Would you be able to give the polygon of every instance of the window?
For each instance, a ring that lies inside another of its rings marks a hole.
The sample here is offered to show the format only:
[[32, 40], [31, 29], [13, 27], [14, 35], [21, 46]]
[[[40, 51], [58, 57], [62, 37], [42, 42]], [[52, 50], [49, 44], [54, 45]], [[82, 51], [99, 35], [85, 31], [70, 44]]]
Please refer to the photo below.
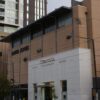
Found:
[[0, 56], [2, 56], [2, 52], [0, 52]]
[[0, 9], [0, 12], [4, 12], [4, 9]]
[[15, 24], [18, 24], [18, 19], [15, 19]]
[[55, 30], [56, 26], [57, 25], [50, 25], [52, 26], [48, 26], [45, 30], [45, 33], [51, 32]]
[[32, 34], [32, 39], [43, 35], [43, 32], [41, 31], [37, 32], [36, 32]]
[[18, 9], [18, 4], [16, 4], [16, 9]]
[[4, 0], [0, 0], [0, 3], [5, 4], [5, 1]]
[[61, 81], [62, 91], [62, 98], [63, 100], [67, 100], [67, 80], [63, 80]]
[[37, 95], [38, 91], [37, 88], [37, 84], [35, 84], [33, 85], [34, 91], [34, 100], [37, 100]]
[[72, 24], [72, 17], [70, 16], [63, 16], [59, 18], [58, 21], [58, 27], [65, 26], [63, 25], [68, 25]]
[[18, 18], [18, 11], [16, 11], [15, 16], [15, 18]]
[[15, 1], [18, 2], [18, 0]]
[[30, 40], [30, 35], [28, 34], [24, 35], [23, 34], [22, 41], [23, 45], [24, 43], [28, 43]]
[[0, 17], [0, 20], [4, 20], [4, 17]]
[[64, 80], [62, 82], [62, 91], [67, 91], [67, 82], [68, 81]]
[[12, 44], [13, 49], [14, 48], [20, 45], [21, 44], [21, 40], [19, 39], [17, 39], [13, 41]]

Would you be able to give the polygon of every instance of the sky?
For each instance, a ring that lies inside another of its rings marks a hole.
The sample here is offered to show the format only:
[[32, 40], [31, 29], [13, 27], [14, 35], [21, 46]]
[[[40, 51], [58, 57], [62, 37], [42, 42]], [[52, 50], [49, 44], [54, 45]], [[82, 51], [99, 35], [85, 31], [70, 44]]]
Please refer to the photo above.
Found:
[[[48, 2], [48, 13], [56, 9], [57, 8], [59, 8], [61, 6], [65, 6], [70, 7], [71, 5], [71, 0], [47, 0]], [[75, 0], [78, 1], [84, 1], [82, 0]]]

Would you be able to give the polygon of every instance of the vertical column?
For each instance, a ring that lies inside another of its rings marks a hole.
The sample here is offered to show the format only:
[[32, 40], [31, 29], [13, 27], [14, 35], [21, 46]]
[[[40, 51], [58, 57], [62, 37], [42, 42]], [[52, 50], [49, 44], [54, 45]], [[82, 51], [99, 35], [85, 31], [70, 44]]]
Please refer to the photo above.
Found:
[[56, 100], [62, 100], [61, 91], [61, 85], [59, 80], [56, 80], [54, 84], [55, 88], [55, 92]]

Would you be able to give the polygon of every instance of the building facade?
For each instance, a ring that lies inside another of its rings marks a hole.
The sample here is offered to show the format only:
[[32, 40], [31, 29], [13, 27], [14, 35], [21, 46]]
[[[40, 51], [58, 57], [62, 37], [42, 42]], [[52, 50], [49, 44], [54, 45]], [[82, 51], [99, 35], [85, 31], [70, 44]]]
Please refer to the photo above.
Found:
[[14, 79], [14, 83], [15, 89], [14, 96], [19, 98], [27, 98], [27, 94], [28, 74], [28, 62], [32, 60], [35, 60], [39, 58], [45, 57], [63, 52], [72, 50], [76, 48], [80, 48], [89, 49], [91, 50], [92, 66], [91, 66], [93, 70], [93, 87], [91, 93], [93, 92], [93, 98], [97, 96], [100, 98], [100, 69], [99, 64], [100, 56], [99, 58], [100, 53], [100, 49], [99, 42], [100, 41], [99, 34], [100, 29], [99, 28], [100, 24], [99, 21], [100, 13], [99, 15], [100, 0], [84, 0], [83, 4], [78, 4], [74, 6], [70, 9], [63, 7], [57, 9], [46, 16], [38, 20], [24, 28], [19, 30], [13, 34], [10, 35], [4, 39], [3, 40], [3, 41], [8, 42], [10, 42], [9, 62], [13, 62], [14, 66], [14, 68], [12, 69], [9, 65], [8, 68], [8, 79]]
[[[8, 59], [9, 45], [9, 43], [2, 42], [4, 43], [0, 42], [0, 75], [3, 76], [7, 77], [7, 73]], [[3, 32], [0, 32], [0, 40], [6, 37], [8, 34]], [[12, 65], [12, 64], [11, 63], [11, 65]]]
[[40, 59], [31, 61], [29, 64], [28, 71], [29, 74], [28, 79], [28, 100], [66, 100], [92, 100], [91, 90], [93, 86], [92, 85], [92, 76], [91, 57], [91, 51], [88, 49], [80, 48], [76, 48], [78, 49], [75, 49], [52, 55], [47, 57], [44, 57]]
[[46, 15], [47, 5], [46, 0], [1, 0], [0, 3], [0, 31], [3, 32], [11, 33], [16, 31], [17, 29], [22, 28], [22, 27], [27, 25], [40, 18], [45, 15]]
[[47, 14], [47, 0], [24, 0], [24, 26], [25, 26], [33, 22], [34, 21], [35, 21]]
[[15, 32], [18, 28], [23, 26], [23, 0], [18, 1], [20, 0], [1, 0], [0, 3], [0, 31], [3, 32], [10, 33]]

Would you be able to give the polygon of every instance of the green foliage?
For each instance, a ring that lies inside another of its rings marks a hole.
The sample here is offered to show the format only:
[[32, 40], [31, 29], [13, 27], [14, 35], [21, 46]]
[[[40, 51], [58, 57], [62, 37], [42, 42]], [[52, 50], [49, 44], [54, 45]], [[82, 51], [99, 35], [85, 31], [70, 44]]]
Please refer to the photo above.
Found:
[[5, 76], [0, 75], [0, 100], [3, 100], [5, 96], [6, 98], [10, 93], [11, 84], [7, 79]]

